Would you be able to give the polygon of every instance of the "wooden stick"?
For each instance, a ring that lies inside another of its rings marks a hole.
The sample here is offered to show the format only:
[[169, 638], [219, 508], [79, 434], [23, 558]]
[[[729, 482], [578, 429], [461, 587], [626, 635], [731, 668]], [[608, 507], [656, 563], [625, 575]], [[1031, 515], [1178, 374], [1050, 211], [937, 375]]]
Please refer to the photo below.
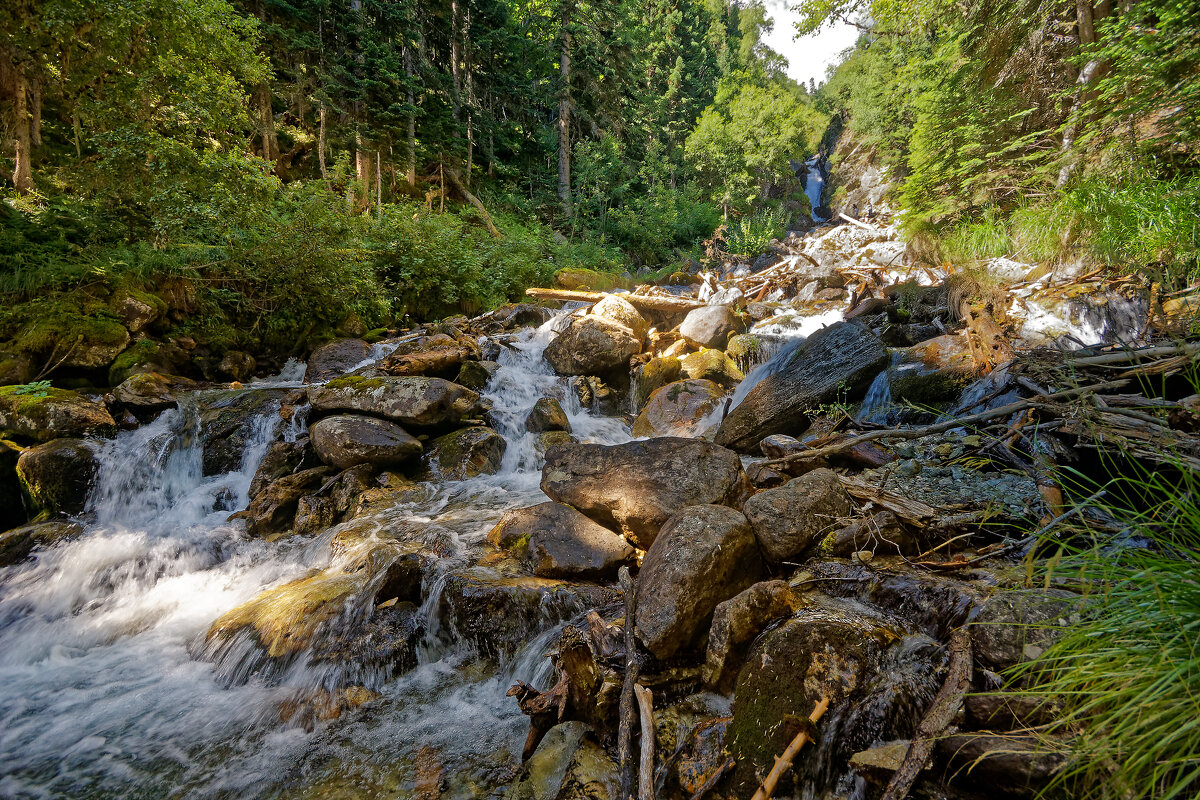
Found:
[[1200, 342], [1183, 345], [1166, 345], [1132, 349], [1123, 349], [1116, 352], [1093, 356], [1066, 359], [1065, 363], [1072, 366], [1102, 366], [1123, 364], [1144, 359], [1176, 355], [1192, 355], [1200, 352]]
[[640, 713], [641, 732], [639, 776], [639, 800], [654, 800], [654, 774], [655, 732], [653, 718], [652, 691], [648, 688], [635, 683], [634, 690]]
[[[640, 311], [655, 311], [667, 313], [680, 313], [703, 307], [707, 304], [700, 301], [688, 298], [630, 294], [621, 294], [620, 296]], [[524, 294], [533, 298], [573, 302], [595, 303], [603, 299], [607, 293], [601, 292], [539, 288], [528, 288]]]
[[[810, 730], [803, 730], [794, 737], [781, 756], [776, 757], [774, 767], [759, 787], [754, 795], [752, 800], [767, 800], [772, 796], [777, 784], [784, 774], [791, 766], [794, 759], [804, 744], [811, 741]], [[830, 701], [829, 696], [824, 696], [816, 705], [809, 718], [809, 722], [815, 724], [824, 714], [828, 708]]]
[[821, 448], [811, 449], [763, 462], [768, 465], [785, 464], [795, 461], [816, 458], [840, 452], [863, 442], [892, 437], [906, 439], [918, 438], [970, 424], [1008, 415], [1044, 403], [1077, 396], [1084, 393], [1122, 387], [1129, 383], [1125, 380], [1116, 380], [1065, 391], [1044, 397], [1020, 401], [994, 409], [918, 428], [900, 429], [885, 429], [873, 431], [843, 440], [836, 444]]
[[869, 231], [877, 231], [878, 229], [866, 223], [851, 217], [844, 213], [839, 213], [838, 217], [859, 227]]
[[734, 759], [730, 757], [703, 783], [691, 797], [690, 800], [701, 800], [710, 791], [714, 788], [724, 774], [735, 765]]
[[958, 628], [951, 636], [948, 674], [938, 694], [919, 725], [917, 731], [899, 768], [893, 775], [881, 800], [902, 800], [907, 797], [912, 786], [929, 757], [937, 739], [952, 722], [971, 683], [972, 663], [970, 638], [965, 628]]
[[621, 787], [619, 797], [623, 800], [630, 797], [633, 783], [634, 762], [632, 756], [632, 732], [634, 716], [637, 712], [634, 706], [636, 681], [640, 670], [636, 639], [634, 634], [636, 603], [635, 589], [627, 566], [621, 566], [618, 575], [619, 583], [624, 594], [625, 622], [624, 632], [626, 652], [625, 674], [620, 697], [618, 715], [618, 762], [621, 766]]

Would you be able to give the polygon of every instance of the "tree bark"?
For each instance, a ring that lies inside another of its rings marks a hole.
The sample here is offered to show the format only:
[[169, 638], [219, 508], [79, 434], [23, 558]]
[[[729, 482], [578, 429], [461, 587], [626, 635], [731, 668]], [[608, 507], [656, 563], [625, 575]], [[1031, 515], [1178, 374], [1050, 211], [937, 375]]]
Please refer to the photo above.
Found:
[[406, 178], [410, 189], [416, 186], [416, 152], [415, 129], [415, 103], [413, 83], [415, 70], [414, 69], [411, 47], [406, 43], [403, 49], [403, 59], [407, 82], [406, 93], [406, 102], [409, 107], [407, 122], [407, 171]]
[[23, 63], [13, 63], [14, 116], [15, 164], [13, 176], [13, 185], [19, 193], [27, 193], [33, 190], [34, 186], [32, 178], [31, 153], [33, 136], [32, 131], [32, 118], [28, 104], [29, 84]]
[[259, 108], [259, 123], [262, 142], [262, 156], [264, 160], [274, 162], [278, 157], [278, 147], [275, 129], [270, 89], [265, 82], [257, 87], [257, 104]]
[[461, 16], [459, 0], [452, 0], [451, 7], [452, 13], [451, 46], [452, 94], [452, 117], [455, 123], [454, 137], [458, 138], [460, 134], [458, 128], [461, 118], [461, 94], [462, 80], [460, 58], [461, 60], [461, 45], [459, 37]]
[[569, 27], [571, 16], [571, 5], [569, 0], [564, 0], [560, 14], [560, 81], [558, 123], [558, 194], [564, 213], [569, 218], [572, 214], [570, 179], [570, 56], [571, 38]]
[[321, 176], [323, 180], [327, 180], [326, 153], [326, 105], [322, 99], [319, 114], [319, 164]]

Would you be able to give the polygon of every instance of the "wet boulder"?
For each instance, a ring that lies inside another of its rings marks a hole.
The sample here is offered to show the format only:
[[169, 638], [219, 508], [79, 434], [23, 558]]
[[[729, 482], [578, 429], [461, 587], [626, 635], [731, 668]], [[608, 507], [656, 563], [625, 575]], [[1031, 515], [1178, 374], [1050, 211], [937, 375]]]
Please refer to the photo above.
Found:
[[200, 434], [202, 442], [202, 462], [205, 476], [229, 472], [240, 467], [248, 445], [259, 435], [264, 424], [274, 424], [278, 417], [281, 404], [289, 391], [281, 389], [258, 389], [254, 390], [226, 390], [202, 394], [199, 398], [200, 410]]
[[708, 416], [722, 404], [725, 395], [718, 385], [708, 380], [685, 380], [663, 386], [654, 393], [633, 423], [632, 432], [635, 437], [673, 436], [688, 437], [701, 435], [708, 426]]
[[458, 340], [444, 333], [419, 339], [416, 346], [402, 347], [379, 362], [378, 371], [383, 374], [394, 376], [428, 376], [450, 378], [456, 377], [464, 363], [479, 359], [479, 348], [474, 342]]
[[123, 382], [114, 390], [113, 395], [119, 404], [141, 418], [152, 416], [164, 410], [177, 407], [179, 394], [198, 388], [196, 383], [188, 379], [151, 372], [133, 374]]
[[116, 435], [116, 424], [105, 405], [73, 391], [36, 385], [0, 386], [0, 434], [18, 440], [43, 442], [58, 438], [103, 437]]
[[52, 546], [56, 543], [70, 539], [82, 533], [83, 527], [76, 523], [63, 520], [55, 520], [46, 522], [31, 524], [0, 533], [0, 567], [12, 566], [26, 559], [36, 548]]
[[826, 533], [841, 526], [839, 520], [850, 515], [852, 501], [836, 474], [827, 469], [817, 469], [794, 479], [780, 487], [759, 492], [748, 500], [743, 509], [752, 526], [764, 556], [768, 561], [777, 563], [796, 558], [806, 551]]
[[619, 531], [638, 547], [649, 548], [663, 524], [673, 515], [685, 507], [710, 503], [739, 507], [750, 489], [739, 458], [731, 451], [700, 440], [670, 437], [610, 446], [591, 444], [566, 445], [548, 450], [540, 487], [553, 500], [570, 505], [601, 524]]
[[212, 374], [215, 379], [235, 382], [246, 381], [254, 377], [257, 366], [257, 360], [252, 354], [237, 350], [231, 350], [224, 353]]
[[736, 595], [759, 579], [763, 566], [751, 528], [743, 515], [734, 509], [717, 505], [698, 505], [684, 508], [666, 522], [646, 554], [637, 581], [636, 625], [639, 638], [656, 658], [667, 659], [689, 650], [703, 632], [707, 631], [714, 611], [718, 604]]
[[478, 392], [483, 391], [492, 378], [500, 368], [500, 364], [494, 361], [486, 360], [482, 361], [463, 361], [455, 378], [456, 383]]
[[332, 380], [323, 385], [308, 387], [307, 394], [314, 411], [321, 414], [334, 413], [360, 413], [387, 419], [407, 427], [437, 427], [457, 424], [467, 417], [480, 413], [483, 409], [478, 393], [444, 379], [420, 377], [373, 377], [348, 376]]
[[[895, 632], [852, 609], [834, 605], [811, 604], [803, 607], [792, 617], [757, 639], [747, 655], [736, 681], [734, 711], [727, 738], [728, 751], [737, 764], [733, 779], [739, 796], [747, 796], [773, 765], [776, 755], [782, 753], [797, 730], [787, 722], [790, 717], [806, 719], [821, 698], [828, 695], [832, 701], [827, 719], [835, 719], [862, 697], [888, 643], [895, 640]], [[784, 796], [793, 791], [792, 782], [796, 773], [805, 774], [802, 768], [784, 778], [779, 793]], [[847, 731], [847, 741], [838, 740], [838, 746], [853, 751]]]
[[437, 438], [431, 442], [425, 460], [425, 480], [464, 480], [486, 474], [493, 474], [499, 471], [507, 445], [505, 439], [490, 428], [482, 427], [472, 427], [461, 429]]
[[754, 366], [766, 360], [767, 352], [767, 347], [763, 336], [748, 333], [731, 336], [725, 349], [726, 354], [733, 360], [738, 369], [744, 373], [750, 370]]
[[974, 655], [979, 663], [995, 671], [1001, 671], [1020, 663], [1035, 660], [1074, 623], [1078, 622], [1081, 603], [1080, 596], [1065, 590], [1016, 589], [996, 591], [985, 601], [973, 620], [970, 629]]
[[411, 580], [411, 562], [401, 557], [412, 549], [394, 542], [373, 541], [337, 554], [328, 568], [266, 590], [247, 602], [231, 610], [213, 622], [206, 637], [209, 655], [218, 659], [224, 649], [236, 645], [241, 634], [249, 634], [269, 659], [285, 659], [315, 644], [326, 647], [333, 643], [315, 641], [323, 625], [345, 613], [347, 606], [377, 604], [398, 596], [397, 586], [401, 579]]
[[660, 388], [679, 379], [682, 371], [680, 359], [672, 357], [658, 357], [637, 366], [634, 371], [631, 390], [634, 395], [634, 406], [639, 412], [653, 393]]
[[20, 483], [16, 470], [17, 461], [22, 448], [0, 438], [0, 532], [24, 524], [28, 518], [25, 512]]
[[[309, 468], [319, 466], [310, 455], [306, 453], [308, 441], [302, 438], [294, 442], [283, 441], [273, 442], [268, 448], [266, 453], [260, 461], [251, 482], [248, 494], [252, 498], [273, 481], [297, 471], [303, 465]], [[304, 464], [307, 455], [311, 463]]]
[[187, 342], [194, 348], [195, 342], [185, 338], [167, 342], [145, 338], [134, 340], [114, 361], [108, 371], [108, 382], [110, 386], [118, 386], [134, 374], [145, 372], [155, 372], [165, 375], [171, 375], [187, 370], [192, 358], [189, 349], [180, 344], [181, 340]]
[[728, 693], [732, 688], [749, 644], [771, 623], [790, 616], [796, 612], [798, 603], [787, 582], [782, 579], [757, 583], [716, 606], [709, 634], [704, 673], [705, 684], [717, 692]]
[[579, 721], [567, 721], [554, 726], [548, 731], [533, 753], [523, 765], [515, 780], [505, 795], [505, 800], [558, 800], [573, 759], [590, 730], [589, 726]]
[[576, 441], [571, 434], [565, 431], [549, 431], [535, 435], [534, 448], [537, 454], [544, 459], [546, 453], [552, 448], [556, 446], [571, 444]]
[[766, 436], [779, 433], [794, 435], [803, 431], [810, 424], [805, 411], [843, 396], [851, 399], [861, 395], [890, 360], [886, 347], [868, 330], [852, 323], [839, 323], [812, 334], [774, 373], [763, 378], [725, 418], [716, 436], [716, 443], [748, 453]]
[[553, 502], [546, 502], [532, 507], [507, 511], [487, 537], [494, 546], [512, 551], [535, 576], [550, 578], [604, 579], [613, 577], [620, 565], [629, 561], [635, 555], [631, 546], [620, 536], [594, 522], [571, 507]]
[[364, 464], [379, 467], [387, 467], [402, 463], [421, 455], [422, 444], [396, 423], [367, 416], [346, 414], [322, 418], [310, 428], [310, 441], [321, 461], [342, 470]]
[[440, 617], [463, 639], [489, 654], [513, 653], [553, 622], [566, 620], [617, 599], [618, 592], [597, 585], [526, 576], [507, 576], [483, 567], [453, 569], [447, 574], [440, 600]]
[[744, 323], [727, 305], [711, 305], [689, 311], [680, 327], [679, 331], [682, 337], [697, 347], [724, 349], [730, 337], [743, 332], [745, 328]]
[[371, 345], [361, 339], [336, 339], [315, 349], [308, 358], [304, 379], [304, 383], [317, 383], [330, 380], [345, 374], [367, 359], [371, 353]]
[[525, 420], [526, 428], [529, 432], [538, 433], [553, 431], [560, 431], [571, 432], [571, 427], [565, 411], [559, 401], [550, 397], [542, 397], [534, 405]]
[[687, 378], [695, 380], [708, 380], [731, 389], [743, 380], [744, 376], [735, 363], [726, 353], [716, 349], [704, 349], [686, 356], [681, 361], [682, 372]]
[[72, 515], [81, 513], [85, 508], [89, 492], [94, 485], [98, 472], [98, 463], [94, 451], [82, 439], [57, 439], [24, 450], [17, 461], [17, 472], [24, 494], [26, 507], [32, 517], [44, 513], [52, 515]]
[[247, 533], [252, 536], [265, 536], [286, 531], [291, 527], [301, 498], [316, 491], [333, 472], [329, 467], [316, 467], [280, 478], [270, 483], [252, 499], [247, 509], [232, 515], [231, 519], [247, 519]]
[[630, 328], [602, 317], [590, 315], [573, 320], [569, 328], [552, 341], [545, 349], [544, 358], [559, 375], [599, 375], [626, 368], [631, 357], [641, 351], [641, 341]]

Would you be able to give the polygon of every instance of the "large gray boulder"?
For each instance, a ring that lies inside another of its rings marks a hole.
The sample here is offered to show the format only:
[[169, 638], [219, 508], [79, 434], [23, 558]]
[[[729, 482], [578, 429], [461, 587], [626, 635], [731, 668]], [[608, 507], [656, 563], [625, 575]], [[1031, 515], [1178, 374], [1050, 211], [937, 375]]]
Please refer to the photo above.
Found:
[[803, 432], [810, 423], [804, 411], [840, 398], [854, 399], [863, 393], [877, 374], [888, 365], [890, 357], [884, 344], [868, 330], [853, 323], [838, 323], [813, 334], [778, 370], [762, 379], [725, 418], [715, 438], [718, 444], [743, 452], [752, 452], [762, 438], [779, 433], [793, 435]]
[[637, 437], [670, 436], [692, 437], [701, 435], [712, 423], [708, 422], [709, 415], [723, 403], [724, 394], [718, 385], [708, 380], [685, 380], [668, 384], [655, 391], [632, 425], [632, 434]]
[[489, 541], [494, 545], [514, 552], [535, 575], [541, 577], [599, 579], [613, 577], [620, 565], [630, 560], [634, 554], [633, 548], [620, 536], [594, 522], [571, 507], [553, 502], [546, 502], [528, 508], [516, 509], [507, 512], [489, 534]]
[[326, 381], [343, 375], [368, 358], [371, 352], [371, 347], [366, 341], [359, 339], [338, 339], [322, 345], [312, 352], [307, 363], [304, 381], [310, 383]]
[[352, 412], [385, 418], [405, 426], [432, 427], [457, 424], [463, 419], [482, 411], [479, 394], [445, 379], [422, 377], [372, 377], [347, 376], [333, 380], [323, 385], [309, 387], [306, 393], [314, 411], [319, 414]]
[[17, 472], [25, 497], [26, 505], [31, 517], [43, 512], [53, 515], [82, 513], [86, 505], [88, 494], [95, 482], [98, 466], [95, 454], [85, 441], [78, 439], [57, 439], [23, 450], [17, 461]]
[[116, 424], [105, 405], [73, 391], [57, 388], [26, 385], [0, 386], [0, 435], [20, 440], [44, 442], [52, 439], [115, 435]]
[[568, 329], [562, 333], [545, 348], [544, 358], [559, 375], [600, 375], [627, 367], [630, 358], [641, 350], [641, 342], [638, 337], [630, 328], [603, 317], [589, 315], [573, 321]]
[[745, 327], [741, 320], [726, 305], [715, 305], [694, 309], [688, 313], [679, 329], [680, 336], [698, 347], [724, 349], [730, 336], [741, 333]]
[[734, 452], [701, 440], [667, 437], [618, 445], [574, 444], [555, 447], [547, 452], [540, 488], [553, 500], [570, 505], [601, 524], [620, 531], [637, 546], [644, 549], [652, 545], [662, 525], [673, 515], [685, 507], [711, 503], [738, 507], [750, 489], [739, 458]]
[[734, 509], [717, 505], [698, 505], [685, 508], [668, 520], [646, 555], [637, 582], [636, 626], [639, 639], [656, 658], [668, 659], [691, 648], [700, 634], [708, 629], [716, 606], [757, 582], [761, 575], [763, 566], [753, 534], [744, 516]]
[[322, 462], [343, 470], [363, 464], [379, 467], [395, 466], [421, 454], [422, 444], [396, 423], [362, 415], [337, 415], [320, 419], [310, 430], [310, 439], [314, 449]]
[[823, 468], [809, 472], [778, 487], [759, 492], [748, 500], [743, 509], [753, 528], [760, 547], [767, 560], [776, 563], [795, 558], [806, 551], [826, 533], [841, 527], [840, 519], [849, 516], [852, 507], [851, 499], [834, 472]]

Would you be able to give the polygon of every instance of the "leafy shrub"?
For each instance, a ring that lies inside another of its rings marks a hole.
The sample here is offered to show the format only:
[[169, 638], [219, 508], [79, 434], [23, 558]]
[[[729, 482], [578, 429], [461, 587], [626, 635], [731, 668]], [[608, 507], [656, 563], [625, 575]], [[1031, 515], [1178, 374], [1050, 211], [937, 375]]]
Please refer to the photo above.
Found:
[[729, 224], [726, 239], [728, 250], [739, 255], [752, 256], [765, 251], [771, 240], [779, 237], [783, 234], [787, 216], [785, 209], [765, 209], [745, 216], [735, 222]]

